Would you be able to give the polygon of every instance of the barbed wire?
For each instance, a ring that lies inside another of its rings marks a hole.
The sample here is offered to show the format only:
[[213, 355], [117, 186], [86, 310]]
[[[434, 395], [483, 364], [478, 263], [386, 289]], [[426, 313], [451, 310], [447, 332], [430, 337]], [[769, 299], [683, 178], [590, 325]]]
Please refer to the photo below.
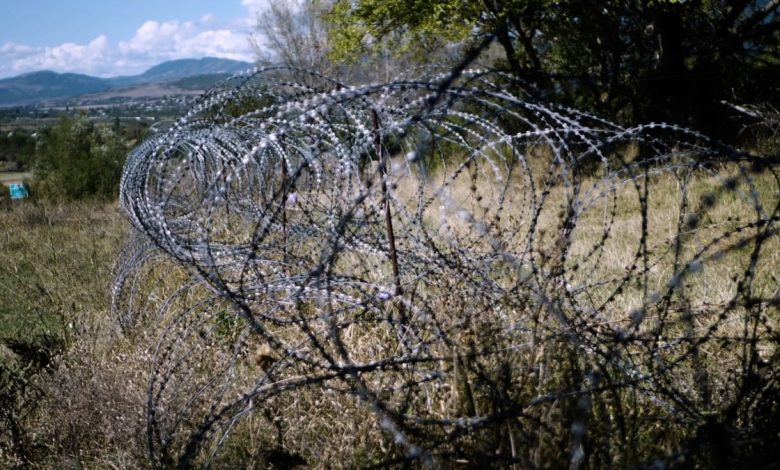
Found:
[[[151, 136], [129, 155], [121, 185], [121, 203], [137, 233], [117, 265], [113, 309], [126, 331], [153, 325], [161, 330], [149, 383], [148, 438], [151, 458], [157, 466], [215, 463], [248, 417], [259, 414], [278, 430], [285, 413], [318, 416], [314, 408], [367, 411], [388, 446], [367, 462], [391, 464], [409, 460], [432, 465], [489, 456], [495, 462], [536, 468], [552, 457], [574, 469], [590, 458], [620, 466], [684, 458], [705, 438], [687, 431], [688, 447], [664, 454], [641, 433], [660, 423], [680, 429], [698, 429], [747, 393], [760, 393], [746, 378], [761, 373], [761, 394], [777, 386], [777, 310], [780, 297], [775, 276], [780, 206], [777, 161], [736, 151], [690, 130], [659, 122], [627, 128], [578, 110], [531, 101], [511, 79], [496, 72], [466, 69], [458, 77], [433, 72], [388, 83], [350, 86], [304, 70], [269, 66], [231, 78], [208, 93], [167, 132]], [[644, 451], [615, 450], [643, 439]], [[283, 406], [306, 393], [306, 404]]]

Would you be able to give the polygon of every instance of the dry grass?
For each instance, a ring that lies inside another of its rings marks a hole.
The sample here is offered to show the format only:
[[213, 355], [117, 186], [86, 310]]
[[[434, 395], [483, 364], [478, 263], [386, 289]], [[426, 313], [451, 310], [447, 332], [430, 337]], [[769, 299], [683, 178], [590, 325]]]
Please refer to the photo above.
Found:
[[[590, 467], [617, 468], [645, 464], [648, 458], [698, 452], [700, 466], [709, 463], [703, 431], [675, 409], [706, 410], [721, 419], [741, 391], [733, 371], [742, 368], [743, 350], [739, 342], [707, 341], [692, 354], [683, 343], [663, 350], [658, 360], [681, 361], [650, 394], [640, 388], [609, 386], [609, 381], [626, 380], [626, 373], [560, 336], [555, 311], [516, 292], [504, 301], [473, 296], [463, 272], [444, 270], [423, 279], [403, 278], [404, 287], [425, 284], [415, 295], [420, 311], [418, 336], [431, 345], [431, 360], [415, 369], [400, 367], [323, 380], [285, 392], [241, 402], [241, 393], [261, 382], [278, 383], [320, 373], [316, 366], [295, 365], [235, 315], [231, 305], [200, 286], [180, 290], [188, 275], [171, 263], [149, 263], [131, 279], [134, 295], [122, 305], [132, 307], [123, 334], [109, 307], [111, 271], [126, 230], [114, 204], [87, 203], [54, 205], [24, 202], [1, 214], [0, 287], [4, 290], [0, 334], [2, 341], [56, 339], [57, 353], [46, 367], [29, 377], [42, 392], [19, 421], [24, 439], [15, 446], [2, 439], [4, 463], [48, 467], [147, 467], [147, 393], [150, 375], [170, 381], [151, 385], [165, 409], [155, 416], [157, 428], [170, 433], [169, 454], [176, 455], [212, 409], [240, 401], [239, 419], [219, 427], [197, 458], [218, 467], [266, 468], [304, 462], [315, 467], [361, 467], [404, 457], [404, 450], [377, 413], [370, 399], [356, 392], [357, 383], [381, 392], [384, 405], [449, 425], [411, 427], [439, 452], [438, 461], [474, 465], [488, 456], [514, 459], [525, 467], [552, 468], [569, 465], [576, 445], [571, 431], [574, 424], [587, 426]], [[674, 247], [679, 247], [680, 267], [698, 256], [703, 266], [685, 278], [685, 288], [673, 291], [671, 314], [649, 308], [639, 331], [659, 330], [658, 344], [683, 336], [740, 337], [751, 312], [738, 307], [720, 318], [721, 307], [738, 293], [734, 277], [745, 276], [756, 228], [735, 229], [756, 219], [750, 186], [734, 166], [705, 171], [653, 174], [637, 183], [615, 179], [605, 188], [596, 176], [583, 178], [581, 190], [587, 197], [565, 251], [566, 281], [584, 305], [599, 305], [604, 327], [626, 330], [635, 311], [648, 303], [643, 284], [629, 284], [615, 293], [641, 248], [643, 225], [639, 198], [647, 184], [646, 242], [650, 260], [643, 282], [661, 297], [674, 275]], [[453, 244], [487, 252], [497, 249], [491, 238], [504, 241], [500, 249], [552, 269], [563, 248], [557, 243], [569, 189], [553, 181], [534, 231], [528, 224], [528, 198], [541, 198], [545, 180], [535, 181], [537, 193], [528, 193], [521, 175], [504, 175], [497, 186], [494, 171], [485, 166], [457, 177], [447, 193], [458, 212], [438, 204], [420, 207], [418, 197], [438, 199], [439, 182], [447, 176], [442, 168], [420, 180], [407, 174], [396, 181], [395, 194], [411, 210], [425, 210], [424, 220], [443, 250]], [[347, 323], [358, 313], [344, 302], [297, 302], [290, 297], [285, 310], [270, 310], [277, 300], [254, 303], [251, 313], [281, 319], [309, 319], [305, 323], [265, 324], [267, 336], [283, 340], [287, 349], [298, 350], [313, 335], [326, 343], [322, 353], [306, 352], [313, 361], [324, 364], [323, 354], [339, 354], [328, 338], [333, 325], [322, 312]], [[340, 344], [354, 363], [367, 363], [392, 356], [402, 345], [396, 331], [381, 320], [405, 307], [391, 302], [365, 309], [362, 319], [339, 331]], [[334, 262], [334, 270], [386, 285], [391, 274], [386, 256], [351, 253]], [[778, 238], [776, 233], [765, 240], [755, 268], [754, 295], [767, 298], [777, 294]], [[757, 348], [770, 370], [776, 359], [777, 310], [763, 309]], [[528, 276], [518, 266], [495, 263], [484, 269], [509, 293]], [[501, 413], [508, 403], [523, 405], [499, 425], [462, 431], [456, 420]], [[763, 208], [773, 208], [780, 201], [774, 176], [767, 172], [751, 176]], [[314, 263], [320, 251], [302, 240], [276, 256]], [[652, 350], [635, 346], [623, 352], [642, 371]], [[689, 213], [700, 214], [696, 225], [678, 224], [685, 188]], [[592, 384], [594, 370], [605, 387], [585, 394], [567, 393]], [[414, 263], [413, 243], [400, 235], [399, 252]], [[666, 386], [695, 402], [682, 406], [663, 392]], [[446, 342], [437, 341], [428, 315], [441, 330], [453, 333]], [[25, 359], [10, 351], [3, 366], [14, 369]], [[219, 233], [227, 241], [232, 236], [228, 219]], [[442, 376], [423, 384], [421, 377], [432, 371]], [[740, 419], [753, 424], [753, 411], [745, 411]], [[157, 371], [178, 363], [176, 372]], [[553, 296], [561, 286], [545, 286]], [[505, 188], [502, 209], [495, 207]]]
[[[745, 360], [744, 329], [755, 311], [725, 307], [738, 293], [738, 278], [755, 273], [752, 296], [768, 298], [777, 292], [777, 234], [772, 232], [763, 242], [755, 269], [748, 269], [756, 227], [738, 228], [767, 216], [754, 211], [753, 188], [766, 211], [778, 204], [777, 184], [770, 171], [744, 178], [735, 165], [706, 170], [650, 171], [633, 179], [619, 174], [606, 182], [595, 174], [580, 179], [576, 225], [561, 246], [562, 227], [572, 189], [559, 181], [538, 179], [532, 192], [522, 175], [503, 174], [486, 165], [457, 173], [441, 168], [422, 179], [396, 168], [391, 179], [398, 202], [410, 212], [423, 211], [423, 227], [405, 223], [402, 213], [396, 219], [403, 288], [414, 295], [413, 330], [434, 358], [409, 368], [370, 369], [358, 377], [340, 376], [314, 381], [331, 357], [345, 356], [353, 364], [366, 364], [396, 355], [404, 348], [396, 330], [383, 321], [407, 308], [391, 302], [375, 306], [360, 289], [338, 291], [355, 298], [360, 310], [345, 300], [297, 300], [293, 294], [263, 294], [246, 306], [263, 326], [262, 334], [222, 315], [228, 307], [188, 309], [196, 299], [209, 299], [207, 292], [168, 309], [163, 316], [186, 325], [161, 343], [173, 353], [158, 359], [158, 364], [200, 364], [195, 373], [161, 372], [157, 407], [165, 410], [156, 426], [175, 439], [162, 453], [175, 460], [200, 423], [217, 409], [227, 407], [195, 459], [252, 467], [276, 458], [357, 466], [403, 458], [405, 448], [376, 411], [376, 403], [430, 420], [430, 427], [407, 423], [407, 431], [432, 448], [438, 461], [473, 463], [489, 454], [534, 467], [569, 465], [575, 443], [569, 429], [587, 423], [591, 466], [604, 467], [640, 465], [651, 457], [670, 458], [690, 452], [695, 462], [712, 462], [708, 444], [699, 416], [719, 416], [739, 403], [743, 383], [736, 377]], [[387, 255], [353, 249], [328, 265], [333, 275], [355, 276], [372, 285], [393, 285]], [[416, 254], [421, 229], [428, 230], [431, 241], [457, 264], [483, 271], [507, 293], [503, 300], [474, 289], [478, 274], [441, 267], [419, 276], [428, 261]], [[316, 265], [328, 247], [290, 235], [286, 253], [262, 253], [298, 268]], [[562, 313], [550, 299], [562, 299], [563, 286], [543, 275], [540, 287], [529, 291], [524, 262], [553, 272], [562, 267], [568, 289], [585, 314], [565, 306]], [[753, 335], [762, 361], [775, 361], [775, 311], [769, 305], [758, 314], [763, 323]], [[381, 222], [380, 201], [367, 200], [357, 210], [351, 234], [369, 237]], [[310, 377], [315, 384], [242, 401], [241, 392], [267, 390], [255, 382], [284, 383]], [[456, 423], [463, 418], [500, 415], [506, 409], [514, 417], [495, 426], [463, 431]], [[485, 266], [464, 258], [451, 247], [468, 247], [469, 253], [513, 254], [513, 261], [504, 263], [494, 256]], [[646, 309], [635, 330], [637, 341], [622, 347], [618, 335], [633, 329], [639, 307]], [[302, 194], [298, 205], [321, 205], [332, 194]], [[579, 345], [566, 337], [562, 314], [587, 342]], [[295, 350], [314, 363], [308, 367], [281, 355]], [[316, 222], [301, 219], [314, 212], [289, 214], [290, 225]], [[173, 410], [185, 414], [188, 425], [175, 425]], [[631, 380], [644, 373], [653, 379], [634, 386]], [[684, 285], [671, 283], [678, 272], [685, 270]], [[215, 216], [220, 235], [232, 231]], [[537, 214], [527, 208], [534, 199], [541, 208]], [[361, 395], [360, 389], [378, 391], [375, 397]], [[347, 325], [334, 336], [333, 324]], [[625, 358], [625, 363], [613, 362], [613, 354]], [[280, 233], [266, 239], [273, 247]], [[590, 398], [583, 410], [581, 393]], [[640, 201], [647, 188], [646, 210]], [[221, 278], [236, 279], [227, 269]], [[232, 289], [251, 289], [234, 282]], [[600, 391], [577, 392], [592, 386]], [[446, 194], [438, 189], [447, 180]], [[271, 345], [260, 337], [280, 342]]]
[[28, 201], [21, 201], [12, 204], [0, 213], [0, 287], [3, 291], [3, 297], [0, 336], [4, 338], [29, 338], [39, 333], [62, 336], [67, 341], [71, 336], [84, 334], [99, 337], [111, 322], [106, 313], [112, 266], [124, 238], [124, 224], [119, 215], [115, 204], [81, 203], [56, 204]]
[[0, 406], [5, 414], [4, 426], [12, 423], [20, 429], [17, 436], [0, 435], [0, 465], [22, 465], [46, 468], [106, 467], [125, 468], [145, 465], [145, 450], [143, 440], [145, 387], [150, 341], [121, 339], [116, 321], [109, 312], [109, 297], [113, 264], [124, 241], [126, 226], [114, 203], [78, 202], [63, 204], [44, 202], [22, 201], [0, 212], [0, 287], [3, 291], [0, 303], [0, 339], [12, 352], [3, 359], [4, 385], [18, 382], [16, 401], [4, 401]]

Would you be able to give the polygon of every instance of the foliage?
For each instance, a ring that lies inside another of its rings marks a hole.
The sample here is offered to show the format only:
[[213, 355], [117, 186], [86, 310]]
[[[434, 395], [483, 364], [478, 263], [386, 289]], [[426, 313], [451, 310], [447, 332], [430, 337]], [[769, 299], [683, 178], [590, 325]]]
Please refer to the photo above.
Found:
[[719, 102], [723, 99], [751, 102], [779, 99], [776, 78], [780, 73], [780, 2], [772, 0], [750, 1], [714, 0], [710, 1], [614, 0], [599, 3], [598, 9], [591, 3], [573, 0], [507, 0], [496, 2], [471, 2], [460, 0], [414, 1], [338, 0], [326, 16], [332, 25], [333, 59], [342, 60], [364, 49], [382, 46], [424, 48], [442, 38], [448, 41], [463, 41], [474, 44], [493, 35], [503, 54], [497, 64], [535, 87], [542, 98], [573, 104], [630, 121], [661, 120], [695, 126], [708, 131], [720, 131], [726, 123], [720, 116]]
[[364, 41], [368, 41], [372, 48], [382, 47], [399, 52], [416, 49], [420, 58], [425, 57], [425, 52], [442, 45], [443, 41], [457, 42], [468, 37], [474, 25], [474, 20], [480, 16], [482, 8], [480, 3], [466, 0], [432, 1], [417, 0], [411, 2], [400, 0], [385, 1], [381, 0], [367, 0], [359, 2], [336, 1], [325, 17], [333, 26], [330, 30], [334, 46], [331, 57], [339, 61], [349, 60], [360, 56], [359, 50]]
[[[316, 71], [345, 83], [386, 81], [399, 72], [417, 64], [414, 56], [421, 57], [418, 49], [396, 47], [393, 55], [387, 47], [361, 51], [352, 50], [349, 55], [339, 54], [338, 42], [344, 42], [342, 37], [354, 30], [355, 24], [327, 22], [330, 10], [341, 7], [331, 0], [306, 0], [284, 1], [270, 1], [268, 8], [258, 17], [253, 42], [260, 63], [281, 65], [300, 70], [299, 77], [305, 77], [309, 71]], [[438, 40], [430, 43], [431, 47], [427, 49], [426, 60], [437, 60], [440, 56], [431, 56], [431, 52], [440, 48], [445, 42]], [[382, 1], [373, 6], [383, 7]], [[338, 55], [342, 60], [331, 60]]]
[[[270, 2], [268, 10], [258, 17], [256, 29], [261, 39], [253, 35], [253, 44], [261, 59], [270, 59], [277, 63], [292, 67], [319, 71], [323, 73], [333, 72], [332, 63], [327, 60], [330, 47], [325, 24], [321, 22], [320, 17], [327, 5], [326, 1], [298, 0], [281, 2], [277, 1]], [[272, 57], [264, 56], [264, 51], [271, 51]], [[257, 41], [262, 41], [262, 45]]]
[[34, 158], [36, 146], [36, 141], [34, 136], [22, 130], [13, 130], [15, 131], [0, 132], [0, 171], [23, 171], [29, 168]]
[[121, 138], [110, 127], [94, 125], [84, 114], [73, 118], [63, 115], [57, 124], [51, 128], [42, 131], [42, 143], [34, 171], [34, 182], [32, 190], [34, 196], [59, 197], [74, 199], [93, 197], [108, 199], [116, 197], [127, 148]]

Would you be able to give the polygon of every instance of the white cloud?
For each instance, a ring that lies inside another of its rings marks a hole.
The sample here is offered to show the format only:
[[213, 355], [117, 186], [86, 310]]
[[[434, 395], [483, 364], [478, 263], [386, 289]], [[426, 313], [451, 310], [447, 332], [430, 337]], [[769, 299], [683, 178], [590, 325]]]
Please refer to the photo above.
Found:
[[[100, 35], [87, 44], [65, 43], [54, 47], [36, 48], [15, 44], [7, 49], [12, 50], [12, 70], [19, 72], [37, 70], [76, 71], [86, 73], [102, 73], [110, 63], [108, 38], [104, 35]], [[6, 49], [7, 43], [3, 48], [4, 53]]]
[[158, 55], [163, 55], [170, 54], [171, 50], [175, 49], [181, 41], [182, 35], [187, 36], [194, 25], [190, 22], [182, 23], [175, 21], [161, 23], [151, 20], [146, 22], [137, 29], [135, 35], [128, 41], [120, 41], [118, 46], [121, 53], [125, 55], [140, 54], [146, 54], [150, 53]]
[[254, 60], [254, 55], [252, 51], [246, 35], [242, 34], [237, 34], [230, 30], [225, 29], [200, 32], [185, 43], [186, 49], [191, 54], [210, 56], [239, 60], [250, 61]]
[[202, 23], [172, 21], [160, 23], [151, 19], [138, 28], [134, 36], [129, 41], [120, 41], [118, 47], [123, 60], [144, 59], [165, 60], [188, 57], [197, 57], [210, 56], [249, 61], [253, 60], [253, 54], [246, 35], [229, 29], [204, 29]]
[[0, 57], [4, 57], [15, 58], [26, 56], [35, 51], [35, 48], [21, 44], [17, 44], [13, 42], [7, 42], [0, 47]]

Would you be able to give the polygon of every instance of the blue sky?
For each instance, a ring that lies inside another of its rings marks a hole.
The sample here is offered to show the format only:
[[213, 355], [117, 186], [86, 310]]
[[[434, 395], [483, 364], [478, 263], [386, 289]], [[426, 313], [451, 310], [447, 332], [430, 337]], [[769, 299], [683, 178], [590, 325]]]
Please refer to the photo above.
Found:
[[84, 73], [104, 77], [139, 73], [151, 66], [166, 60], [211, 56], [251, 61], [257, 56], [249, 40], [256, 18], [267, 6], [268, 0], [0, 0], [0, 78], [38, 70]]

